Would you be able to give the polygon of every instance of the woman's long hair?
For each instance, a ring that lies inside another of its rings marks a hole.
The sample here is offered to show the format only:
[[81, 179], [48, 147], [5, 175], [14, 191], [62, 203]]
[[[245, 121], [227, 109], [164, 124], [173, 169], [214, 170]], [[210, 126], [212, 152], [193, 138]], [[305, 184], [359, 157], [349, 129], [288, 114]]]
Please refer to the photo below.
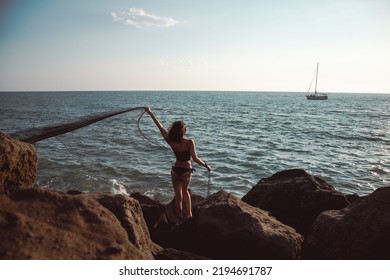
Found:
[[185, 127], [185, 123], [183, 121], [179, 120], [174, 122], [169, 129], [168, 134], [168, 140], [176, 143], [180, 143], [183, 139], [184, 136], [183, 129]]

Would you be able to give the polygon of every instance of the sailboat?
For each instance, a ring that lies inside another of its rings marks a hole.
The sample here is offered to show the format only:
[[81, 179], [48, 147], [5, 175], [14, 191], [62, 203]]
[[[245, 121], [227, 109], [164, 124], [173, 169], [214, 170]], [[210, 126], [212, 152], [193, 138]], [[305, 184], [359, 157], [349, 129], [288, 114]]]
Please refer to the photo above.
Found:
[[327, 94], [323, 93], [318, 93], [317, 90], [317, 83], [318, 73], [319, 63], [317, 63], [317, 65], [315, 77], [315, 91], [316, 92], [309, 94], [310, 90], [313, 80], [312, 81], [309, 87], [308, 93], [306, 94], [306, 98], [309, 100], [327, 100], [328, 98]]

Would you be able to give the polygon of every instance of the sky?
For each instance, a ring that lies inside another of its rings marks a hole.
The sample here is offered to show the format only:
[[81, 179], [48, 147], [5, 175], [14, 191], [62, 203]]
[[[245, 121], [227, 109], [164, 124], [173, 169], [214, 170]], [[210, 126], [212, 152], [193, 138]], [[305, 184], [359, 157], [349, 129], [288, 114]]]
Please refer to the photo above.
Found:
[[318, 92], [331, 92], [390, 93], [390, 0], [110, 0], [0, 0], [0, 91], [83, 90], [207, 90], [230, 91], [280, 91], [307, 92], [318, 61], [319, 63]]

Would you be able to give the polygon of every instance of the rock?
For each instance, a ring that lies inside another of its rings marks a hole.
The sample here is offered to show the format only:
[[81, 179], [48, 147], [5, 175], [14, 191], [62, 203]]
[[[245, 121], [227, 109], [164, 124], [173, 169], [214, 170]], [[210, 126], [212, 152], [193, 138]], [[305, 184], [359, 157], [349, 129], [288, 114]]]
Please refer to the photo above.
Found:
[[362, 197], [361, 197], [357, 194], [347, 194], [345, 195], [349, 203], [351, 203], [351, 204], [360, 199], [362, 199]]
[[168, 224], [168, 223], [165, 211], [165, 206], [162, 204], [146, 196], [139, 193], [134, 193], [129, 196], [138, 201], [142, 209], [143, 215], [150, 233], [153, 239], [154, 234], [158, 227], [164, 225]]
[[78, 190], [69, 190], [65, 192], [67, 193], [65, 194], [75, 195], [82, 194], [84, 193]]
[[155, 259], [158, 260], [206, 260], [208, 259], [197, 255], [182, 251], [171, 248], [167, 248], [162, 250], [155, 255]]
[[241, 201], [235, 197], [223, 191], [219, 191], [205, 199], [204, 201], [194, 207], [193, 212], [193, 218], [187, 220], [173, 229], [171, 233], [171, 240], [166, 240], [169, 246], [211, 259], [295, 259], [299, 258], [303, 237], [293, 229], [281, 223], [271, 216], [267, 212], [249, 205]]
[[88, 193], [83, 195], [88, 196], [95, 199], [104, 207], [112, 212], [120, 222], [123, 228], [127, 231], [128, 237], [131, 243], [142, 252], [148, 256], [148, 258], [153, 258], [153, 254], [161, 249], [161, 247], [152, 242], [147, 225], [144, 219], [141, 207], [138, 201], [126, 195], [119, 194], [103, 193], [100, 192], [96, 193]]
[[15, 140], [0, 131], [0, 193], [13, 188], [30, 188], [34, 186], [36, 178], [37, 166], [37, 155], [35, 147], [30, 144]]
[[312, 229], [305, 242], [302, 257], [306, 259], [372, 259], [381, 259], [390, 260], [390, 187], [384, 187], [376, 190], [371, 194], [363, 198], [356, 201], [346, 209], [325, 211], [317, 218], [313, 225]]
[[[0, 235], [2, 240], [0, 244], [0, 259], [151, 259], [152, 252], [142, 251], [147, 242], [137, 235], [135, 245], [129, 239], [129, 229], [126, 230], [112, 211], [101, 205], [108, 204], [110, 197], [102, 196], [99, 203], [93, 196], [83, 195], [72, 195], [35, 188], [30, 189], [16, 190], [6, 194], [0, 195]], [[126, 215], [135, 215], [137, 210], [130, 210], [128, 206]], [[141, 221], [141, 217], [134, 217], [134, 222]], [[119, 198], [119, 201], [128, 203], [126, 199]]]
[[340, 192], [320, 178], [311, 176], [303, 170], [299, 169], [293, 169], [279, 172], [268, 178], [263, 179], [246, 194], [242, 199], [246, 203], [264, 210], [270, 211], [272, 215], [285, 224], [291, 226], [304, 236], [307, 234], [311, 226], [320, 213], [326, 210], [337, 209], [341, 209], [349, 205], [347, 198]]
[[164, 240], [169, 233], [172, 226], [168, 221], [165, 206], [159, 202], [155, 201], [152, 199], [139, 193], [135, 193], [130, 196], [135, 199], [139, 202], [142, 209], [143, 215], [147, 225], [150, 235], [151, 239], [157, 244], [161, 245], [161, 240]]

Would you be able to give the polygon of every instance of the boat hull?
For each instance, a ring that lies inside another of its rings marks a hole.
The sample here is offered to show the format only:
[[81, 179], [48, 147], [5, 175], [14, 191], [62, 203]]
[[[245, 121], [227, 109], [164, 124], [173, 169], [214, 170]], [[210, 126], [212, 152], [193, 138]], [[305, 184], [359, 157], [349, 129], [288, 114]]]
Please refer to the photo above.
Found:
[[306, 95], [306, 98], [309, 100], [327, 100], [328, 98], [328, 96], [326, 95]]

